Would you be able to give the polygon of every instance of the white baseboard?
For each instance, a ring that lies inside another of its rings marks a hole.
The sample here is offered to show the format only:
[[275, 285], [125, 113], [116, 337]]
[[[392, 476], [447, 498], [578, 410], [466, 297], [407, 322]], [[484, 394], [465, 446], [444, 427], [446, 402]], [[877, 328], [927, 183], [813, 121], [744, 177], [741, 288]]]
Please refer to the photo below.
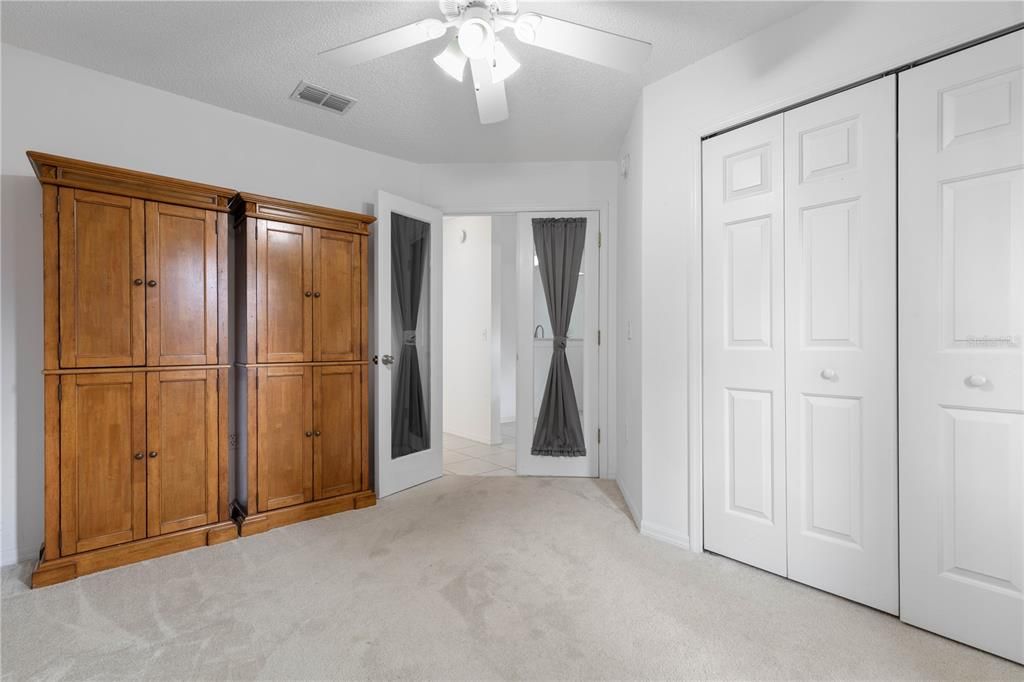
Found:
[[673, 529], [646, 521], [640, 523], [640, 530], [641, 534], [684, 549], [690, 550], [690, 543], [687, 535], [680, 533]]
[[638, 509], [630, 497], [625, 488], [622, 487], [621, 482], [616, 480], [616, 483], [629, 511], [635, 526], [640, 530], [642, 526], [642, 519]]

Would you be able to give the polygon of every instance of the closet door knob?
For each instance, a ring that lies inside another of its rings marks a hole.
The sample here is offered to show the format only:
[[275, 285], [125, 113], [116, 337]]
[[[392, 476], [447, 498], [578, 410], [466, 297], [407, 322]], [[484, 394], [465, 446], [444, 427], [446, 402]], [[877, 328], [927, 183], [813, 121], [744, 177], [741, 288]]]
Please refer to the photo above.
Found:
[[321, 432], [319, 431], [315, 431], [314, 434], [317, 438], [318, 437], [321, 435]]
[[972, 375], [966, 378], [966, 382], [969, 386], [974, 387], [979, 387], [983, 386], [988, 383], [987, 377], [980, 375]]
[[310, 437], [314, 434], [310, 431], [306, 431], [305, 433], [305, 437]]
[[136, 286], [140, 286], [144, 284], [144, 280], [141, 278], [135, 278], [132, 283]]
[[150, 287], [156, 287], [157, 285], [157, 281], [152, 279], [148, 281], [147, 284]]
[[141, 460], [145, 457], [145, 453], [143, 452], [138, 452], [133, 455], [133, 456], [135, 460]]
[[317, 291], [312, 295], [316, 298], [319, 298], [321, 295], [322, 294], [318, 291]]
[[149, 453], [149, 457], [151, 458], [155, 458], [158, 456], [158, 452], [156, 451], [150, 451]]
[[830, 381], [836, 380], [838, 378], [838, 374], [835, 369], [827, 368], [821, 371], [820, 374], [821, 378]]
[[310, 297], [312, 296], [312, 292], [311, 291], [307, 291], [303, 293], [305, 297]]

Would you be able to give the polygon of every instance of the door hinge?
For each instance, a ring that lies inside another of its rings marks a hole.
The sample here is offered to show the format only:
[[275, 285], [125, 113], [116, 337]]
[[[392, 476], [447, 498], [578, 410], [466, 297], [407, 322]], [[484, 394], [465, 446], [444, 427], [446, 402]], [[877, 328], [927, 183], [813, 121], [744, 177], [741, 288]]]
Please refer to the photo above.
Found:
[[598, 247], [601, 248], [602, 244], [602, 232], [599, 231], [598, 234]]
[[597, 341], [598, 345], [601, 345], [601, 330], [598, 330], [597, 333]]
[[602, 429], [598, 428], [597, 433], [597, 441], [599, 445], [601, 442], [601, 430]]
[[62, 383], [59, 382], [57, 386], [57, 399], [59, 403], [62, 399]]
[[57, 347], [58, 355], [58, 360], [63, 357], [62, 356], [62, 342], [59, 338], [58, 341]]

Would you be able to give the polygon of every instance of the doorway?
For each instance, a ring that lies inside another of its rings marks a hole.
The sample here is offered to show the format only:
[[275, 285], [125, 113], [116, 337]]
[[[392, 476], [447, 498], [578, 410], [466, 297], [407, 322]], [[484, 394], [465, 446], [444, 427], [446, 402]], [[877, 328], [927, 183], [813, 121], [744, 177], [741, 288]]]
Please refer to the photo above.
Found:
[[516, 332], [517, 326], [516, 223], [515, 214], [447, 216], [443, 219], [443, 305], [443, 459], [445, 474], [468, 476], [511, 476], [516, 474]]

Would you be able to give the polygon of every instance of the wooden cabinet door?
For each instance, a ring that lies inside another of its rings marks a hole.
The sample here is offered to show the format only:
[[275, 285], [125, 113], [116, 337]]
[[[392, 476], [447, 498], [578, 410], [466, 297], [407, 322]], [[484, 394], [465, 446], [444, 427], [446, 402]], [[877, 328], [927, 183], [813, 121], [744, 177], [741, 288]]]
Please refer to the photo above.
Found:
[[147, 360], [149, 365], [217, 364], [218, 285], [216, 212], [153, 202], [146, 202], [146, 280]]
[[258, 220], [257, 225], [257, 362], [303, 362], [312, 360], [312, 279], [311, 275], [312, 247], [311, 228], [272, 221]]
[[312, 368], [307, 366], [285, 366], [281, 367], [263, 367], [258, 370], [257, 405], [257, 449], [257, 510], [266, 511], [312, 500], [313, 482]]
[[59, 354], [61, 367], [113, 367], [145, 364], [144, 253], [144, 201], [135, 199], [62, 187], [59, 191], [59, 233], [60, 329]]
[[218, 506], [218, 406], [217, 370], [190, 370], [184, 371], [150, 372], [147, 377], [147, 528], [150, 537], [216, 522]]
[[355, 361], [366, 358], [367, 290], [365, 281], [366, 237], [354, 234], [313, 228], [313, 252], [312, 271], [313, 293], [313, 360], [318, 361]]
[[61, 554], [68, 555], [139, 539], [146, 537], [145, 389], [144, 373], [115, 373], [64, 375], [60, 385], [60, 444]]
[[315, 367], [313, 380], [314, 426], [313, 474], [314, 498], [320, 499], [360, 491], [368, 488], [367, 443], [367, 367], [363, 365]]

